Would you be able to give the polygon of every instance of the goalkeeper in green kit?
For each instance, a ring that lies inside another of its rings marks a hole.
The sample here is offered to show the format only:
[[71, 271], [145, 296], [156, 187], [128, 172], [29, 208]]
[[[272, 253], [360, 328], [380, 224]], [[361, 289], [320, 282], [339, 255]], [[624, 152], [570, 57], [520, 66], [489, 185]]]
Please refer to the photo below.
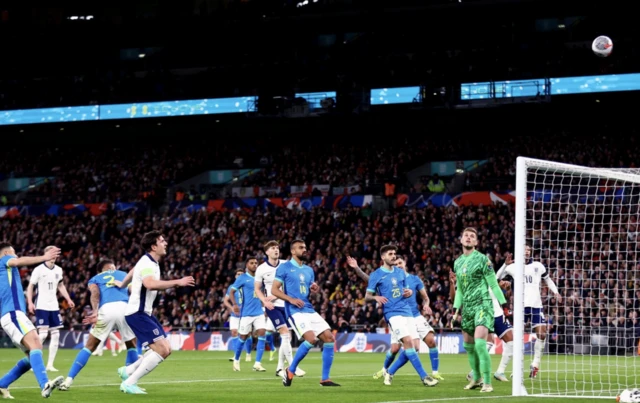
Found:
[[457, 287], [454, 302], [455, 313], [452, 322], [457, 320], [461, 306], [463, 307], [461, 327], [463, 332], [463, 345], [468, 354], [469, 362], [475, 378], [463, 389], [471, 390], [482, 386], [481, 392], [492, 392], [493, 388], [491, 384], [491, 362], [489, 353], [486, 348], [488, 335], [494, 331], [494, 310], [489, 287], [502, 306], [506, 307], [507, 303], [497, 281], [492, 264], [488, 257], [475, 249], [478, 242], [477, 231], [473, 228], [465, 228], [461, 237], [463, 253], [454, 263], [454, 269], [457, 280]]

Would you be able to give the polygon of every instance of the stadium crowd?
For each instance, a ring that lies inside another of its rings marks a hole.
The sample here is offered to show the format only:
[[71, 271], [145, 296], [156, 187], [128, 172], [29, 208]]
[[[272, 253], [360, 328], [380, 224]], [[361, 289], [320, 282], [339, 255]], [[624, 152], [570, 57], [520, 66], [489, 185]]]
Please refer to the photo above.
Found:
[[[323, 291], [314, 296], [316, 307], [334, 329], [372, 331], [384, 326], [380, 308], [364, 301], [365, 285], [346, 264], [346, 256], [353, 255], [367, 272], [379, 266], [378, 250], [382, 244], [397, 243], [410, 268], [424, 280], [434, 314], [428, 320], [438, 330], [451, 326], [451, 303], [447, 297], [451, 286], [448, 275], [456, 257], [461, 253], [457, 238], [464, 226], [479, 228], [481, 244], [478, 249], [491, 257], [497, 270], [503, 263], [506, 253], [514, 250], [514, 206], [498, 202], [493, 205], [480, 205], [414, 208], [396, 207], [380, 213], [369, 206], [330, 210], [323, 207], [306, 210], [279, 208], [205, 212], [186, 210], [141, 212], [106, 209], [103, 215], [9, 216], [0, 219], [3, 238], [12, 243], [20, 254], [39, 254], [46, 245], [55, 244], [64, 250], [60, 265], [65, 271], [65, 284], [78, 308], [71, 310], [61, 303], [67, 328], [80, 328], [88, 301], [87, 284], [100, 258], [111, 257], [121, 269], [129, 270], [141, 254], [137, 244], [141, 234], [154, 228], [162, 230], [169, 243], [169, 255], [162, 265], [165, 277], [178, 278], [191, 273], [197, 279], [194, 290], [176, 289], [160, 294], [155, 313], [167, 327], [203, 330], [225, 327], [229, 316], [221, 302], [237, 268], [243, 268], [248, 255], [265, 259], [261, 246], [268, 240], [279, 240], [283, 257], [289, 256], [289, 242], [300, 236], [308, 243], [309, 259]], [[600, 206], [568, 205], [555, 198], [550, 202], [530, 204], [529, 209], [536, 224], [530, 234], [536, 256], [548, 267], [563, 296], [562, 303], [549, 298], [547, 313], [559, 346], [566, 326], [632, 329], [639, 333], [640, 289], [640, 266], [637, 262], [637, 207], [627, 199], [609, 198], [618, 216]], [[492, 137], [464, 143], [454, 139], [408, 141], [383, 148], [349, 146], [345, 148], [298, 145], [281, 147], [215, 148], [213, 152], [231, 162], [244, 155], [249, 161], [266, 159], [266, 169], [244, 181], [243, 185], [265, 185], [336, 180], [397, 177], [402, 178], [409, 169], [443, 155], [464, 158], [474, 151], [493, 155], [483, 167], [467, 176], [466, 190], [512, 189], [515, 183], [514, 157], [524, 155], [590, 166], [634, 167], [637, 134], [628, 135], [626, 144], [604, 137], [595, 139], [595, 144], [568, 133], [553, 136], [554, 146], [550, 152], [545, 143], [552, 133], [536, 136], [518, 136], [506, 141]], [[0, 167], [13, 177], [48, 170], [58, 174], [52, 183], [63, 183], [85, 201], [88, 192], [113, 200], [113, 192], [129, 179], [130, 188], [140, 193], [148, 186], [164, 186], [207, 165], [208, 148], [191, 152], [150, 150], [140, 159], [140, 152], [115, 152], [108, 157], [58, 150], [27, 159], [10, 153]], [[58, 200], [53, 186], [37, 187], [42, 202]], [[23, 269], [23, 282], [29, 281], [29, 269]], [[101, 180], [105, 187], [91, 190]]]
[[[192, 274], [196, 279], [195, 289], [170, 289], [156, 301], [155, 313], [164, 326], [204, 331], [227, 326], [229, 313], [222, 304], [224, 294], [237, 268], [244, 268], [244, 262], [250, 255], [265, 259], [261, 246], [270, 239], [280, 240], [283, 257], [289, 256], [289, 242], [298, 237], [305, 239], [308, 245], [310, 265], [314, 268], [321, 292], [313, 296], [316, 308], [335, 330], [375, 332], [377, 327], [385, 327], [380, 308], [363, 300], [366, 286], [346, 264], [346, 255], [355, 256], [363, 269], [370, 272], [379, 266], [378, 250], [382, 244], [397, 243], [400, 254], [407, 257], [408, 265], [424, 282], [433, 312], [428, 321], [439, 331], [451, 325], [452, 305], [447, 296], [451, 286], [448, 275], [455, 259], [461, 252], [457, 239], [463, 227], [472, 226], [480, 230], [480, 250], [489, 255], [498, 269], [503, 263], [506, 253], [513, 251], [514, 228], [513, 205], [497, 203], [485, 206], [402, 208], [381, 213], [373, 212], [371, 206], [332, 210], [317, 208], [310, 211], [279, 208], [229, 211], [212, 213], [179, 211], [151, 217], [130, 212], [108, 213], [102, 216], [18, 217], [0, 220], [0, 229], [22, 254], [38, 253], [48, 244], [60, 245], [64, 256], [59, 263], [65, 270], [65, 285], [79, 308], [71, 310], [61, 303], [66, 327], [79, 328], [88, 303], [87, 281], [94, 274], [97, 261], [105, 256], [114, 259], [119, 267], [128, 271], [141, 254], [137, 245], [139, 235], [153, 228], [162, 229], [169, 243], [169, 253], [162, 265], [165, 278], [174, 278]], [[546, 288], [542, 293], [553, 332], [561, 339], [564, 326], [640, 329], [638, 314], [640, 307], [640, 264], [635, 263], [637, 254], [635, 209], [613, 222], [598, 222], [594, 217], [596, 207], [582, 207], [576, 211], [568, 211], [559, 203], [530, 203], [531, 218], [540, 224], [531, 233], [535, 254], [549, 270], [563, 297], [562, 303], [547, 298]], [[564, 238], [557, 229], [564, 223], [569, 226]], [[29, 270], [24, 269], [23, 282], [29, 281]], [[576, 228], [584, 230], [584, 235], [574, 235]], [[511, 291], [504, 291], [511, 298]]]

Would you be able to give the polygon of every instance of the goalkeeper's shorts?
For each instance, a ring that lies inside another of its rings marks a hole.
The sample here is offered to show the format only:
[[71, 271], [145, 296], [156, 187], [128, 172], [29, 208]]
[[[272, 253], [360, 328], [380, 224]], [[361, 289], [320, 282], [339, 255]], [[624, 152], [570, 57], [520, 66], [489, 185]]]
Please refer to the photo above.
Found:
[[463, 307], [462, 320], [461, 327], [464, 332], [472, 336], [473, 336], [477, 327], [482, 326], [486, 327], [490, 333], [494, 333], [494, 314], [493, 305], [491, 301], [481, 303], [479, 306], [466, 307], [468, 306]]

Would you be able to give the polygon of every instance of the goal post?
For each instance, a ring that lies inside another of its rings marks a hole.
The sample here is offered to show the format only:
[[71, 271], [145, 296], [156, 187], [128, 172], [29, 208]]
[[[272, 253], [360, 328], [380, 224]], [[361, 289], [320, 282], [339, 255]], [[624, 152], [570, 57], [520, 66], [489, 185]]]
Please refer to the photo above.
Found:
[[[512, 396], [607, 398], [615, 398], [622, 390], [638, 387], [640, 372], [639, 350], [640, 320], [637, 316], [640, 307], [640, 168], [598, 168], [567, 164], [523, 157], [517, 157], [516, 168], [513, 310], [514, 342]], [[534, 329], [524, 323], [525, 244], [532, 246], [531, 258], [542, 263], [558, 288], [562, 302], [550, 298], [551, 293], [541, 281], [543, 310], [548, 328], [538, 374], [535, 379], [529, 378], [529, 368], [537, 340]]]

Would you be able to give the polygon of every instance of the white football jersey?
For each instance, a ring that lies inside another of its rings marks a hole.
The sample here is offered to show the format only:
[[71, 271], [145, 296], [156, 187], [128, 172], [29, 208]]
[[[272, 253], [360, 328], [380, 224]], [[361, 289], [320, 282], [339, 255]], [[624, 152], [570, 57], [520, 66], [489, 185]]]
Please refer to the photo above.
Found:
[[131, 283], [131, 288], [130, 295], [126, 310], [124, 315], [130, 315], [139, 312], [144, 312], [152, 316], [153, 304], [158, 292], [157, 290], [149, 290], [144, 287], [142, 280], [148, 276], [152, 276], [153, 280], [160, 280], [160, 270], [158, 262], [153, 259], [149, 254], [144, 254], [133, 268], [134, 271]]
[[[544, 265], [537, 260], [525, 265], [524, 272], [524, 307], [541, 308], [543, 307], [541, 296], [540, 294], [541, 280], [548, 278], [549, 275]], [[508, 274], [515, 279], [515, 272], [516, 268], [514, 263], [506, 267], [505, 274]]]
[[33, 270], [30, 280], [30, 284], [37, 286], [36, 309], [50, 311], [59, 311], [59, 305], [57, 297], [57, 288], [63, 277], [63, 273], [62, 268], [56, 265], [51, 269], [42, 263]]
[[[275, 277], [276, 271], [280, 264], [286, 262], [286, 260], [279, 259], [278, 266], [273, 266], [267, 261], [259, 265], [255, 273], [255, 281], [264, 285], [267, 297], [272, 295], [272, 287]], [[271, 302], [275, 305], [273, 306], [284, 307], [285, 303], [282, 299], [277, 299]]]

